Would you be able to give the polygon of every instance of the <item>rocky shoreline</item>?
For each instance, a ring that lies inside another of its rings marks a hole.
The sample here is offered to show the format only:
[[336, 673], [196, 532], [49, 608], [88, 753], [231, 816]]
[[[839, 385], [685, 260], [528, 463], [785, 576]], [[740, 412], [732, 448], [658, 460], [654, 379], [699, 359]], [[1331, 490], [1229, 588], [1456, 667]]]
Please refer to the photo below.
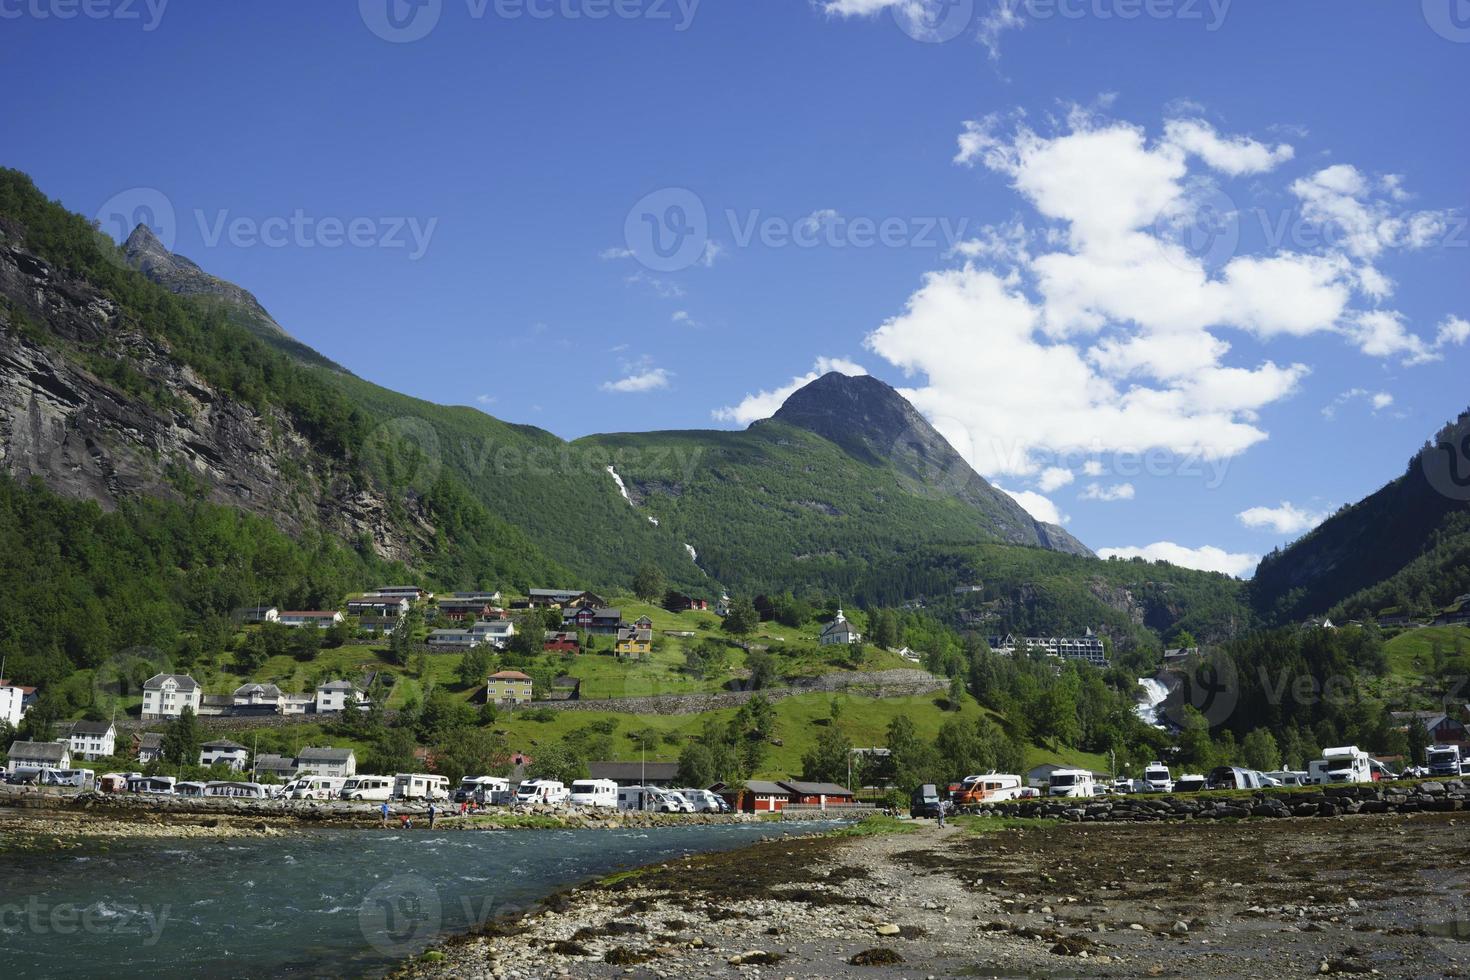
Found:
[[613, 876], [554, 896], [525, 916], [489, 923], [478, 934], [450, 939], [403, 966], [395, 976], [420, 980], [456, 978], [773, 976], [778, 977], [907, 977], [1024, 975], [1234, 977], [1377, 972], [1392, 975], [1463, 975], [1470, 963], [1462, 905], [1470, 880], [1470, 843], [1454, 813], [1421, 813], [1289, 821], [1233, 820], [1097, 823], [963, 818], [942, 830], [923, 820], [883, 835], [842, 834], [770, 841], [739, 851], [695, 857]]

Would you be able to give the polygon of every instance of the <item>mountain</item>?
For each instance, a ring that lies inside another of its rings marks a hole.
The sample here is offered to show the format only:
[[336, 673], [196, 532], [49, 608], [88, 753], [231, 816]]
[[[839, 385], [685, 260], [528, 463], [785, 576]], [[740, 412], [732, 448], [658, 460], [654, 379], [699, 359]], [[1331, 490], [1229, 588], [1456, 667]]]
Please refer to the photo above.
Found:
[[248, 290], [206, 272], [191, 260], [168, 250], [147, 225], [139, 224], [121, 247], [126, 262], [149, 279], [175, 295], [199, 298], [206, 302], [218, 301], [235, 321], [274, 347], [302, 361], [340, 371], [344, 369], [288, 334]]
[[1092, 555], [1091, 551], [1062, 528], [1033, 519], [1013, 498], [986, 482], [906, 399], [885, 383], [870, 376], [849, 377], [833, 371], [792, 394], [772, 418], [775, 422], [803, 428], [839, 445], [857, 460], [895, 469], [914, 492], [939, 498], [948, 497], [971, 505], [987, 523], [996, 538], [1010, 543], [1030, 545], [1073, 554]]
[[1443, 429], [1410, 460], [1403, 474], [1360, 502], [1344, 508], [1287, 548], [1273, 552], [1260, 563], [1250, 589], [1255, 606], [1268, 619], [1285, 622], [1311, 615], [1331, 614], [1334, 618], [1354, 618], [1401, 613], [1423, 617], [1470, 590], [1470, 416], [1468, 412]]

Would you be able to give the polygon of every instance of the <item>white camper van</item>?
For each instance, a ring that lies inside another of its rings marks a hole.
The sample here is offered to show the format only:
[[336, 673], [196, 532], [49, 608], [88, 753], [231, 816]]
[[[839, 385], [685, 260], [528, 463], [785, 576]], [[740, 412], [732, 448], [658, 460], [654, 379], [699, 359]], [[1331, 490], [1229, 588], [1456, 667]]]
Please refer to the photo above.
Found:
[[1453, 745], [1436, 745], [1429, 746], [1426, 752], [1426, 762], [1431, 776], [1457, 778], [1462, 773], [1462, 758], [1459, 746]]
[[341, 799], [352, 801], [389, 801], [392, 797], [394, 782], [393, 778], [385, 776], [365, 775], [348, 778], [342, 787], [340, 794]]
[[1148, 764], [1144, 771], [1143, 777], [1146, 792], [1169, 793], [1174, 790], [1174, 783], [1169, 768], [1159, 760]]
[[1322, 759], [1312, 761], [1309, 765], [1309, 774], [1313, 783], [1320, 785], [1334, 783], [1366, 783], [1372, 781], [1372, 772], [1368, 755], [1356, 746], [1345, 746], [1325, 749]]
[[298, 777], [288, 795], [289, 800], [331, 800], [339, 797], [346, 780], [342, 777], [312, 776]]
[[571, 785], [569, 803], [578, 806], [616, 809], [618, 805], [618, 786], [614, 780], [606, 779], [575, 780]]
[[1059, 769], [1052, 772], [1049, 779], [1048, 795], [1055, 797], [1092, 797], [1098, 794], [1094, 774], [1090, 770], [1074, 769]]
[[510, 791], [509, 781], [505, 778], [489, 776], [464, 776], [454, 795], [454, 801], [464, 803], [472, 802], [480, 805], [509, 803]]
[[568, 798], [569, 794], [564, 784], [559, 781], [546, 779], [533, 779], [521, 783], [515, 794], [515, 804], [520, 805], [540, 804], [545, 805], [554, 805], [565, 802]]
[[447, 777], [439, 775], [421, 774], [397, 774], [394, 779], [393, 798], [399, 800], [410, 800], [419, 799], [431, 801], [447, 800], [449, 796], [449, 787]]

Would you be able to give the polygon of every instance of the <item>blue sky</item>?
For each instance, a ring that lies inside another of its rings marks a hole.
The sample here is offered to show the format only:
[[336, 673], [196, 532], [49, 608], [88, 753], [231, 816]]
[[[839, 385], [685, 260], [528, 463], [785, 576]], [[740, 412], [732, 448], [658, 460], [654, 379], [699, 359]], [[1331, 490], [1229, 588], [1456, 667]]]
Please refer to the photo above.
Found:
[[175, 249], [253, 290], [288, 331], [369, 379], [435, 401], [470, 405], [570, 437], [601, 431], [743, 425], [818, 366], [868, 371], [903, 389], [983, 472], [1095, 548], [1133, 549], [1233, 571], [1391, 478], [1438, 425], [1465, 407], [1470, 268], [1468, 132], [1457, 96], [1470, 84], [1470, 24], [1454, 1], [1228, 3], [1223, 0], [956, 0], [702, 0], [439, 0], [322, 4], [0, 0], [0, 162], [29, 172], [49, 195], [116, 228], [147, 214]]

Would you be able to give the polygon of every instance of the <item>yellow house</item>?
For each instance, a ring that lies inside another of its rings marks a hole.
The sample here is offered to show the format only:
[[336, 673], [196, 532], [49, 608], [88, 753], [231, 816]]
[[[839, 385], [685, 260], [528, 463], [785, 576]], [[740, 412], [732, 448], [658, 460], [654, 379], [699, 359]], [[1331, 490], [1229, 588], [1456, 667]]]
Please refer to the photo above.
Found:
[[533, 682], [531, 677], [523, 673], [515, 671], [503, 671], [490, 676], [487, 683], [487, 701], [492, 704], [501, 703], [530, 703], [533, 699]]
[[651, 653], [652, 645], [652, 630], [645, 628], [623, 628], [618, 631], [615, 643], [615, 655], [619, 657], [627, 657], [635, 659], [641, 659]]

